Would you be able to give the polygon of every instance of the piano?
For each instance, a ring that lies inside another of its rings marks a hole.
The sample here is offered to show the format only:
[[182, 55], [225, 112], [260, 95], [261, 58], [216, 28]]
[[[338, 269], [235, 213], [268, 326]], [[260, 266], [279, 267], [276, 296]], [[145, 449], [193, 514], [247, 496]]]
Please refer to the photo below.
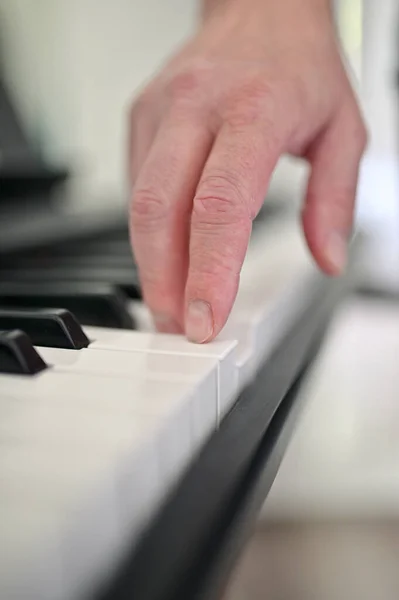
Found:
[[112, 206], [93, 212], [66, 210], [67, 203], [51, 203], [52, 193], [65, 177], [35, 165], [35, 193], [31, 195], [32, 171], [25, 161], [14, 162], [5, 176], [9, 186], [2, 199], [0, 225], [0, 594], [1, 600], [125, 600], [219, 599], [232, 568], [271, 486], [301, 408], [297, 393], [312, 364], [337, 304], [353, 289], [356, 255], [345, 277], [333, 280], [323, 276], [311, 262], [294, 213], [285, 203], [268, 201], [255, 222], [237, 299], [227, 325], [217, 340], [207, 345], [192, 345], [182, 336], [157, 333], [141, 300], [140, 284], [129, 244], [126, 215]]

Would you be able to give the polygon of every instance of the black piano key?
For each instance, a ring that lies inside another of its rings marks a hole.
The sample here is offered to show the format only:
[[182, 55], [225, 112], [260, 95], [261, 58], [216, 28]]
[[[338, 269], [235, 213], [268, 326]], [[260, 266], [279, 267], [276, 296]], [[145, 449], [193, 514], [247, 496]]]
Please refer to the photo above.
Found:
[[133, 269], [129, 268], [118, 268], [118, 269], [102, 267], [63, 267], [55, 267], [31, 269], [16, 269], [4, 268], [0, 270], [0, 281], [28, 282], [44, 283], [53, 282], [84, 282], [102, 283], [118, 287], [131, 298], [141, 298], [141, 293], [140, 286], [137, 272]]
[[32, 203], [32, 211], [8, 211], [1, 215], [0, 224], [0, 253], [12, 253], [27, 250], [34, 250], [56, 246], [62, 243], [78, 243], [82, 240], [101, 238], [105, 233], [106, 237], [114, 235], [127, 235], [127, 224], [125, 211], [115, 207], [106, 207], [102, 209], [97, 206], [95, 211], [79, 211], [75, 213], [63, 213], [45, 206], [40, 209], [40, 203]]
[[8, 330], [17, 329], [23, 330], [29, 337], [34, 345], [40, 346], [79, 350], [89, 345], [89, 340], [81, 327], [74, 317], [69, 311], [62, 309], [47, 309], [27, 310], [5, 309], [0, 309], [0, 329]]
[[[48, 248], [40, 249], [34, 253], [34, 257], [38, 259], [43, 257], [48, 258], [73, 257], [90, 256], [90, 257], [103, 256], [128, 257], [133, 260], [133, 256], [130, 243], [128, 239], [124, 240], [103, 240], [93, 239], [95, 240], [79, 241], [72, 243], [55, 245]], [[32, 257], [32, 253], [20, 252], [17, 257], [26, 258]]]
[[133, 255], [127, 229], [118, 235], [112, 232], [99, 236], [89, 236], [85, 238], [71, 240], [66, 242], [54, 243], [47, 246], [42, 246], [35, 248], [23, 249], [8, 255], [9, 258], [23, 261], [27, 259], [42, 260], [50, 260], [59, 257], [105, 256], [126, 257], [132, 259]]
[[123, 293], [109, 285], [79, 282], [24, 282], [0, 282], [0, 306], [11, 308], [63, 308], [69, 310], [81, 324], [113, 328], [134, 329], [133, 319], [128, 310], [127, 299]]
[[136, 268], [132, 255], [128, 256], [111, 254], [109, 255], [97, 254], [66, 254], [58, 256], [50, 253], [46, 255], [38, 256], [19, 257], [8, 261], [0, 270], [0, 275], [2, 270], [11, 270], [42, 269], [85, 268], [128, 269], [132, 272], [135, 272]]
[[[35, 256], [54, 256], [58, 257], [65, 256], [122, 256], [132, 258], [133, 255], [128, 234], [123, 237], [116, 238], [107, 236], [85, 239], [67, 243], [55, 244], [46, 248], [42, 248], [35, 251]], [[20, 252], [19, 256], [30, 256], [32, 253]]]
[[93, 256], [102, 255], [125, 256], [132, 257], [132, 251], [129, 239], [124, 240], [92, 240], [73, 245], [69, 244], [68, 246], [60, 247], [56, 250], [58, 255], [88, 255]]
[[0, 373], [5, 374], [28, 375], [33, 375], [42, 371], [48, 367], [34, 347], [30, 339], [27, 334], [19, 330], [13, 330], [11, 331], [0, 331]]

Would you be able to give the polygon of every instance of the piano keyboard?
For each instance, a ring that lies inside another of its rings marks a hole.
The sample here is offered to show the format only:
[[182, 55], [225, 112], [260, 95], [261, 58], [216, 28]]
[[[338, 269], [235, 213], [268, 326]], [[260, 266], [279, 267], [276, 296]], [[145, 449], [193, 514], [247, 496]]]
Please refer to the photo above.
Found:
[[2, 260], [0, 279], [0, 594], [1, 600], [71, 600], [91, 597], [111, 576], [127, 550], [140, 536], [232, 407], [243, 389], [249, 384], [307, 302], [309, 291], [321, 277], [309, 258], [296, 221], [288, 219], [257, 223], [243, 269], [239, 293], [229, 321], [218, 339], [207, 345], [193, 345], [182, 336], [156, 333], [141, 301], [136, 273], [123, 235], [60, 244], [49, 252], [42, 248]]

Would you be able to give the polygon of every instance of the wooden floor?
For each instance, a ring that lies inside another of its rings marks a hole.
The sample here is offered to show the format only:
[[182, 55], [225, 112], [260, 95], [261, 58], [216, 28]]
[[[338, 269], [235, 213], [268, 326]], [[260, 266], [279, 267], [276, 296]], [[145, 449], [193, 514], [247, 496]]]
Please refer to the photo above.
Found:
[[399, 523], [381, 523], [291, 524], [260, 525], [250, 542], [234, 574], [225, 600], [399, 600]]

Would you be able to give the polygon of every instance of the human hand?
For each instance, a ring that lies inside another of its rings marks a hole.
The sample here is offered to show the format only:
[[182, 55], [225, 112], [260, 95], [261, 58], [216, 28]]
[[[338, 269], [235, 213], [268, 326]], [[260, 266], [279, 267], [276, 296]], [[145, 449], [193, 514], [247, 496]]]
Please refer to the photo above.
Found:
[[311, 169], [302, 217], [304, 231], [310, 250], [321, 269], [334, 276], [345, 267], [347, 242], [351, 231], [359, 165], [366, 143], [366, 131], [340, 57], [329, 0], [210, 0], [218, 4], [206, 16], [197, 34], [163, 69], [147, 87], [133, 106], [131, 114], [130, 174], [133, 192], [130, 219], [132, 242], [141, 280], [144, 299], [152, 313], [158, 330], [166, 332], [184, 332], [194, 342], [208, 342], [221, 331], [233, 306], [254, 218], [262, 205], [274, 167], [283, 152], [308, 159]]

